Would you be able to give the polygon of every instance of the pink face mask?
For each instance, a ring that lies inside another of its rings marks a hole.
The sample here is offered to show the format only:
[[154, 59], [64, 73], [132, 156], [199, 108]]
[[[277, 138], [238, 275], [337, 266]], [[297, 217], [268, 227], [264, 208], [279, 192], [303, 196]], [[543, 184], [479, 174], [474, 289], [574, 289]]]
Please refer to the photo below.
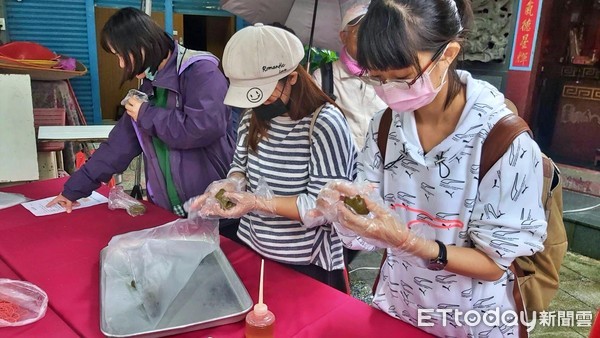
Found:
[[447, 69], [444, 75], [441, 84], [436, 88], [434, 88], [431, 80], [430, 73], [437, 66], [437, 62], [436, 65], [426, 72], [412, 85], [408, 87], [408, 82], [390, 82], [374, 86], [375, 92], [389, 107], [398, 112], [404, 112], [413, 111], [423, 107], [429, 104], [434, 100], [446, 81]]
[[364, 73], [364, 69], [359, 66], [358, 62], [349, 55], [345, 47], [343, 49], [340, 55], [340, 60], [344, 65], [350, 74], [354, 75], [355, 76], [359, 76], [363, 74]]

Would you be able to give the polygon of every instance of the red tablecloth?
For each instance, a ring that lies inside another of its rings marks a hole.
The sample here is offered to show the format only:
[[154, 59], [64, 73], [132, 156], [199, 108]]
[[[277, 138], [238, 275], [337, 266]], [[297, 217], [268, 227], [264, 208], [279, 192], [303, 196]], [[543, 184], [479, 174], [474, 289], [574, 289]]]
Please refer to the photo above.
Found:
[[[131, 218], [124, 210], [109, 211], [106, 204], [51, 216], [36, 217], [21, 206], [0, 210], [0, 259], [7, 263], [20, 277], [37, 285], [48, 293], [52, 309], [79, 335], [87, 337], [102, 337], [99, 326], [99, 253], [114, 235], [164, 224], [174, 219], [174, 215], [148, 203], [146, 215]], [[276, 337], [430, 337], [426, 333], [371, 307], [360, 301], [274, 262], [265, 261], [265, 301], [276, 317]], [[221, 247], [256, 303], [257, 298], [260, 263], [260, 257], [249, 249], [222, 237]], [[58, 194], [61, 190], [64, 179], [56, 179], [0, 189], [7, 192], [19, 192], [34, 200]], [[243, 322], [183, 334], [182, 337], [243, 337]]]

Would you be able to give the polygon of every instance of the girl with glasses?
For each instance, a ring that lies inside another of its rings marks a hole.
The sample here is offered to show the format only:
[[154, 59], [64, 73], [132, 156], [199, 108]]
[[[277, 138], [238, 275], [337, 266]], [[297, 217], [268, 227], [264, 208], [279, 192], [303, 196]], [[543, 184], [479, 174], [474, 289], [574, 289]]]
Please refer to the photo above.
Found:
[[[472, 310], [479, 314], [510, 313], [518, 308], [513, 292], [517, 278], [508, 268], [516, 257], [530, 255], [542, 249], [547, 226], [541, 199], [543, 174], [540, 149], [526, 132], [515, 139], [509, 149], [484, 177], [478, 177], [483, 142], [492, 126], [502, 117], [512, 113], [506, 108], [504, 95], [488, 83], [475, 79], [467, 72], [455, 69], [463, 38], [472, 21], [472, 11], [468, 0], [373, 0], [358, 32], [358, 63], [367, 70], [363, 77], [391, 109], [376, 114], [371, 122], [366, 145], [359, 158], [358, 181], [369, 181], [381, 202], [357, 188], [356, 184], [341, 182], [329, 185], [321, 193], [317, 204], [337, 209], [334, 226], [347, 247], [366, 250], [386, 249], [387, 258], [382, 265], [372, 304], [388, 314], [438, 336], [475, 337], [500, 337], [519, 334], [515, 322], [488, 325], [485, 321], [470, 324], [459, 314]], [[360, 194], [370, 211], [369, 215], [357, 215], [339, 201]]]

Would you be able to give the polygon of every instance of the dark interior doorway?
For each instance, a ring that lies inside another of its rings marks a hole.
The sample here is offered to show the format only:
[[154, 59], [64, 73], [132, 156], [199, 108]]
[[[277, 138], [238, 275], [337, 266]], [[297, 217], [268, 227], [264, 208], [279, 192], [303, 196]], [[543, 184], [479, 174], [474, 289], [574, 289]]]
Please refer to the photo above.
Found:
[[544, 30], [539, 33], [542, 40], [540, 48], [540, 66], [536, 78], [536, 88], [539, 94], [534, 96], [535, 136], [542, 150], [559, 162], [583, 167], [594, 168], [596, 149], [600, 148], [600, 14], [600, 0], [553, 0], [544, 2], [544, 6], [551, 6], [542, 18]]
[[222, 58], [224, 48], [228, 40], [235, 32], [235, 17], [226, 16], [183, 15], [183, 31], [184, 29], [183, 45], [189, 49], [209, 51], [218, 57]]

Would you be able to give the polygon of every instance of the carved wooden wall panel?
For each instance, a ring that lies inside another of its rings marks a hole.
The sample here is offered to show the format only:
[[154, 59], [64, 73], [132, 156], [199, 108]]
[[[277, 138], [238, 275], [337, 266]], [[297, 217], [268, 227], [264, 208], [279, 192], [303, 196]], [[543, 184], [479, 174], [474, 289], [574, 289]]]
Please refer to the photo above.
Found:
[[472, 3], [475, 20], [472, 30], [469, 34], [465, 43], [464, 56], [465, 60], [486, 62], [495, 61], [503, 62], [505, 58], [510, 57], [506, 53], [508, 44], [513, 42], [508, 40], [510, 32], [513, 27], [511, 26], [513, 13], [513, 5], [515, 0], [473, 0]]

